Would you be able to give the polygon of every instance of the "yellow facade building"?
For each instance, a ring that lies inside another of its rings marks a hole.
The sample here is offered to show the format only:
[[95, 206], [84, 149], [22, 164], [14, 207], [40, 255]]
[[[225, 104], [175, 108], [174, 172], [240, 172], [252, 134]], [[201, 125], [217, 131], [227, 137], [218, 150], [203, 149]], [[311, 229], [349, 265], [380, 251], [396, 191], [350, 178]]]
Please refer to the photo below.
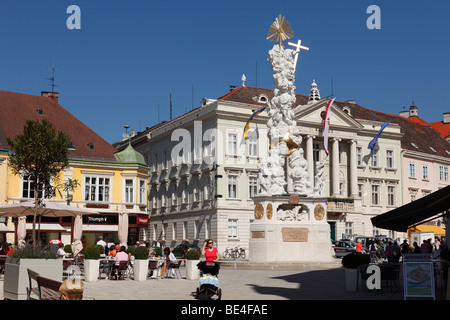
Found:
[[[45, 92], [40, 96], [36, 96], [0, 91], [0, 204], [11, 204], [34, 199], [33, 182], [26, 176], [14, 175], [8, 165], [8, 156], [11, 151], [5, 139], [22, 133], [26, 121], [46, 119], [52, 123], [56, 130], [64, 132], [71, 137], [72, 142], [68, 151], [69, 159], [69, 166], [53, 183], [61, 190], [52, 197], [52, 201], [58, 201], [93, 211], [92, 215], [84, 215], [83, 220], [83, 240], [88, 245], [96, 243], [101, 235], [107, 243], [118, 243], [118, 212], [124, 207], [129, 215], [128, 244], [147, 239], [148, 216], [147, 209], [147, 194], [149, 170], [142, 155], [134, 150], [131, 146], [119, 152], [113, 147], [58, 104], [58, 94]], [[50, 218], [42, 217], [40, 228], [41, 239], [45, 243], [52, 239], [61, 239], [64, 244], [72, 243], [73, 217]], [[15, 233], [0, 234], [0, 241], [17, 242]], [[0, 219], [9, 229], [14, 230], [16, 222], [13, 217]], [[73, 190], [63, 190], [63, 183], [76, 182]], [[32, 231], [32, 215], [27, 220], [27, 231]]]

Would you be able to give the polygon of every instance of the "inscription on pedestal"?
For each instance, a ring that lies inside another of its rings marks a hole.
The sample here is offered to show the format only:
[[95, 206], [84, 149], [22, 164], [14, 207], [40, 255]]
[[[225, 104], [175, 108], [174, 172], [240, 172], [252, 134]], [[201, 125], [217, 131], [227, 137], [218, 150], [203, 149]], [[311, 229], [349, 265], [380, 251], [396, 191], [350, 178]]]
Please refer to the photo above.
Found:
[[251, 234], [251, 238], [254, 239], [264, 239], [265, 237], [265, 231], [252, 231]]
[[307, 242], [308, 240], [308, 228], [282, 228], [282, 236], [283, 242]]

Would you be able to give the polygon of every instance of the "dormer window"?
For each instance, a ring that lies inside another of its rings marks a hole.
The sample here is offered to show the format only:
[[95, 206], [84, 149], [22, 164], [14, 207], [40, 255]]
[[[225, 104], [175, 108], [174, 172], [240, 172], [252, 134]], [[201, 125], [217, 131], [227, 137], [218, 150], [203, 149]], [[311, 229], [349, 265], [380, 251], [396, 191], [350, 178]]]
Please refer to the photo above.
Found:
[[267, 103], [268, 101], [268, 100], [267, 96], [263, 95], [260, 95], [258, 101], [260, 103]]
[[43, 115], [44, 114], [44, 110], [42, 108], [38, 108], [37, 111], [37, 115]]
[[68, 150], [75, 150], [74, 142], [72, 140], [69, 145]]
[[94, 143], [90, 143], [87, 145], [89, 150], [95, 150], [95, 144]]

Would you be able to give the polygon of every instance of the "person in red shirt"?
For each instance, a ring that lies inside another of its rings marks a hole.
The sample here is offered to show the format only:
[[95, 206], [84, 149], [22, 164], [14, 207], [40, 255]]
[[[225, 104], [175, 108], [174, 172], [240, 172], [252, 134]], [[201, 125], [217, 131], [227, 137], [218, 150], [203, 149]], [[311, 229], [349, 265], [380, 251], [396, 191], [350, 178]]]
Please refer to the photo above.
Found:
[[362, 253], [362, 245], [360, 241], [358, 241], [356, 247], [355, 252], [358, 253]]
[[204, 243], [203, 245], [201, 254], [205, 256], [207, 262], [208, 261], [218, 261], [220, 258], [217, 248], [213, 247], [213, 240], [211, 239], [207, 239]]

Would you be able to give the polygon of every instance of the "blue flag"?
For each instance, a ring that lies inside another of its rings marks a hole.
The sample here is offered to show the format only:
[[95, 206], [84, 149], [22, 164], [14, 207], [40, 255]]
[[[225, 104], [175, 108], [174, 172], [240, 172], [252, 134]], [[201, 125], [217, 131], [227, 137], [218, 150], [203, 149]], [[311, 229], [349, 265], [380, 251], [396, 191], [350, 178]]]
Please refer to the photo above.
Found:
[[368, 150], [369, 148], [372, 152], [373, 151], [376, 145], [377, 141], [381, 134], [384, 129], [389, 125], [391, 121], [387, 122], [382, 124], [380, 129], [378, 133], [372, 140], [368, 145]]

